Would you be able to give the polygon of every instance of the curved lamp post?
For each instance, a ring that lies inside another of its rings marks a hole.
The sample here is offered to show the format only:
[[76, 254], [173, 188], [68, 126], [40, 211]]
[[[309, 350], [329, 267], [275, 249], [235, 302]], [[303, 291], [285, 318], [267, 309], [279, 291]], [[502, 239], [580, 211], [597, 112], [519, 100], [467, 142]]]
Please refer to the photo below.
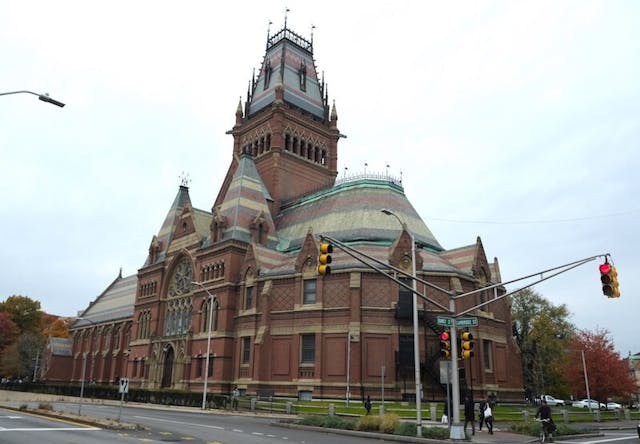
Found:
[[413, 290], [413, 319], [414, 341], [414, 356], [415, 378], [416, 413], [416, 437], [422, 437], [421, 401], [421, 385], [420, 366], [419, 343], [417, 296], [416, 267], [416, 262], [415, 239], [412, 233], [408, 230], [407, 225], [395, 212], [389, 209], [380, 209], [383, 214], [394, 216], [410, 236], [411, 240], [412, 268], [413, 284], [412, 286]]
[[45, 102], [50, 103], [59, 107], [64, 107], [65, 104], [52, 98], [47, 94], [39, 94], [31, 91], [25, 90], [20, 90], [22, 91], [17, 91], [0, 93], [0, 96], [18, 94], [29, 94], [37, 96], [41, 101]]
[[205, 367], [205, 375], [203, 391], [202, 404], [202, 410], [205, 410], [206, 406], [206, 399], [209, 371], [210, 350], [211, 334], [214, 301], [217, 301], [217, 298], [209, 292], [207, 288], [200, 282], [192, 281], [192, 285], [196, 285], [201, 287], [208, 295], [210, 300], [209, 309], [208, 327], [207, 346], [207, 351]]

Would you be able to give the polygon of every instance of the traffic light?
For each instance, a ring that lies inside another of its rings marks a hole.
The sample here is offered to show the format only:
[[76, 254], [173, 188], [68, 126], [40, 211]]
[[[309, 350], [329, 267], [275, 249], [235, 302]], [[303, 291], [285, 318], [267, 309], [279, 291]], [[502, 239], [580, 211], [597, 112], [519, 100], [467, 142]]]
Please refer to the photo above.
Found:
[[331, 268], [329, 265], [332, 261], [331, 253], [333, 252], [333, 248], [332, 244], [324, 242], [320, 244], [320, 254], [318, 258], [318, 265], [317, 269], [318, 273], [322, 275], [326, 275], [331, 273]]
[[617, 272], [614, 266], [606, 262], [599, 266], [599, 270], [601, 274], [602, 290], [604, 295], [610, 298], [616, 298], [620, 297], [619, 285], [617, 276]]
[[451, 347], [450, 336], [448, 332], [445, 331], [440, 334], [440, 356], [447, 359], [450, 358], [451, 352]]
[[473, 336], [470, 332], [466, 331], [461, 333], [461, 357], [464, 359], [470, 358], [474, 356], [473, 348], [474, 348]]

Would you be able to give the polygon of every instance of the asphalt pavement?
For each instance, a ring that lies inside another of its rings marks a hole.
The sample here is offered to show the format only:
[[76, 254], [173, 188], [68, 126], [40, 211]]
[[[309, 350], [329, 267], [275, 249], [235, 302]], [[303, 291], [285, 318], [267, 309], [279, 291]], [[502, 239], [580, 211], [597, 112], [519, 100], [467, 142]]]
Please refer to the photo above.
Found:
[[[538, 438], [515, 433], [510, 431], [510, 424], [497, 422], [494, 425], [494, 433], [490, 434], [486, 428], [481, 431], [476, 428], [475, 435], [469, 436], [471, 443], [502, 444], [537, 442]], [[57, 402], [78, 402], [78, 398], [32, 393], [0, 390], [0, 406], [17, 410], [22, 403], [32, 402], [48, 403]], [[103, 420], [67, 413], [40, 411], [38, 412], [80, 423], [93, 425], [105, 428], [120, 429], [135, 429], [138, 425], [108, 420]], [[583, 427], [594, 430], [592, 436], [601, 436], [601, 430], [636, 430], [638, 426], [638, 421], [626, 421], [622, 420], [597, 423], [580, 423]], [[291, 419], [292, 415], [275, 414], [247, 411], [236, 411], [212, 410], [209, 412], [217, 414], [251, 415], [267, 417]], [[398, 437], [391, 435], [382, 435], [383, 439], [407, 442], [436, 442], [436, 440], [422, 439], [411, 437]], [[126, 403], [138, 407], [162, 409], [176, 409], [176, 406], [166, 406], [137, 403]], [[120, 401], [95, 399], [84, 399], [85, 403], [116, 405]], [[188, 410], [202, 411], [199, 409], [184, 407], [177, 408]], [[561, 441], [563, 437], [555, 437], [555, 441]], [[442, 426], [438, 422], [432, 425]], [[425, 426], [431, 425], [426, 421]], [[472, 430], [468, 429], [468, 435]]]

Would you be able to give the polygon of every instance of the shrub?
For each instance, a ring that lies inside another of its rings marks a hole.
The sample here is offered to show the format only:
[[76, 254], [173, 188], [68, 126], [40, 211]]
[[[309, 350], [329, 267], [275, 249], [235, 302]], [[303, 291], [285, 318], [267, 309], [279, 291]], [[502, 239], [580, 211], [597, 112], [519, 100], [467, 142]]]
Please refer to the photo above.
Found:
[[383, 433], [389, 434], [393, 434], [395, 429], [400, 421], [398, 415], [392, 414], [386, 414], [381, 417], [381, 420], [379, 426], [379, 431]]
[[416, 436], [416, 430], [417, 428], [415, 423], [405, 422], [401, 422], [396, 425], [396, 426], [394, 430], [394, 434], [396, 435], [409, 436]]
[[41, 403], [38, 405], [38, 409], [43, 410], [52, 411], [53, 409], [52, 405], [48, 403]]
[[302, 418], [298, 423], [302, 425], [317, 427], [331, 428], [347, 430], [353, 430], [354, 426], [354, 422], [337, 416], [332, 416], [310, 415]]
[[448, 427], [423, 427], [422, 437], [427, 438], [443, 440], [448, 439], [450, 434]]
[[377, 415], [367, 415], [359, 418], [356, 424], [356, 430], [365, 431], [380, 431], [380, 426], [382, 422], [382, 418]]

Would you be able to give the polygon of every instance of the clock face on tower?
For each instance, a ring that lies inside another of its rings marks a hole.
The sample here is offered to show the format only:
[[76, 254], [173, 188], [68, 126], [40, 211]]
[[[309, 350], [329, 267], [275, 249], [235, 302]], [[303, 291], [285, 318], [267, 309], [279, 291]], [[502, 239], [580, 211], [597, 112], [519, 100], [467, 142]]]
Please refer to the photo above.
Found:
[[184, 257], [178, 264], [171, 279], [169, 287], [169, 296], [172, 297], [184, 295], [190, 293], [192, 289], [193, 274], [190, 260]]

